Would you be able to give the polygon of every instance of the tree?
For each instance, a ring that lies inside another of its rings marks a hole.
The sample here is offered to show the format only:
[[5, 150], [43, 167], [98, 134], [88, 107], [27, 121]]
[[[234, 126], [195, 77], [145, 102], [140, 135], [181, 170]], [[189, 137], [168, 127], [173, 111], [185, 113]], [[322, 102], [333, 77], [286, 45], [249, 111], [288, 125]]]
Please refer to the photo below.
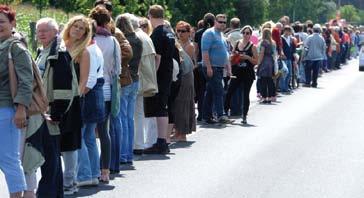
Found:
[[21, 3], [21, 0], [0, 0], [0, 4], [10, 5], [11, 4], [17, 4]]
[[239, 1], [235, 2], [236, 10], [235, 15], [241, 20], [241, 24], [245, 25], [249, 25], [256, 26], [261, 24], [265, 21], [267, 20], [268, 14], [268, 9], [269, 1], [267, 0], [253, 0], [255, 1], [247, 0], [237, 0]]
[[56, 1], [54, 4], [55, 7], [58, 8], [62, 9], [67, 15], [67, 18], [69, 18], [69, 14], [83, 8], [87, 2], [86, 0], [63, 0], [61, 1]]
[[36, 5], [36, 6], [39, 11], [39, 18], [43, 17], [42, 16], [42, 14], [43, 10], [47, 8], [49, 4], [49, 1], [47, 0], [32, 0], [32, 3]]
[[346, 21], [351, 22], [359, 22], [360, 20], [360, 19], [357, 9], [352, 5], [345, 5], [340, 8], [341, 18], [346, 19]]

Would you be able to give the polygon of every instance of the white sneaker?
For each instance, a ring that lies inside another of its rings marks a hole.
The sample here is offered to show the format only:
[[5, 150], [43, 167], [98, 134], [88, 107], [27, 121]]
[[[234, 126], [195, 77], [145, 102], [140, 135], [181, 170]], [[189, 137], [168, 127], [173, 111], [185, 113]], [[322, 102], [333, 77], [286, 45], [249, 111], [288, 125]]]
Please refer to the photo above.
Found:
[[77, 182], [77, 186], [79, 187], [86, 186], [97, 186], [99, 184], [99, 180], [96, 178], [93, 179], [84, 181]]
[[64, 193], [64, 195], [72, 195], [78, 192], [78, 188], [76, 184], [74, 184], [70, 186], [65, 186], [63, 187]]

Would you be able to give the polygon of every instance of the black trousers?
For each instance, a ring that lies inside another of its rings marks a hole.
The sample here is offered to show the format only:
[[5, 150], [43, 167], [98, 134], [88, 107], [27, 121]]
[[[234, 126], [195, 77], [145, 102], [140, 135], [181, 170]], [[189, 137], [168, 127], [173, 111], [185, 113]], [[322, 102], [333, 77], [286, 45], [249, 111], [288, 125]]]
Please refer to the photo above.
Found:
[[275, 91], [274, 84], [272, 77], [260, 77], [260, 93], [263, 98], [269, 97], [273, 97], [275, 95]]
[[242, 91], [243, 98], [243, 102], [241, 103], [243, 108], [243, 116], [247, 116], [248, 110], [249, 112], [250, 100], [250, 96], [249, 98], [251, 88], [254, 80], [252, 79], [237, 78], [235, 79], [231, 79], [226, 96], [225, 97], [225, 102], [224, 106], [225, 112], [226, 114], [228, 112], [231, 106], [231, 99], [233, 95], [236, 91], [237, 89], [241, 89]]
[[38, 198], [64, 198], [63, 191], [63, 176], [61, 164], [61, 160], [59, 135], [53, 136], [49, 134], [48, 128], [45, 121], [42, 126], [42, 141], [45, 161], [41, 168], [41, 174], [42, 176], [38, 186], [37, 195]]

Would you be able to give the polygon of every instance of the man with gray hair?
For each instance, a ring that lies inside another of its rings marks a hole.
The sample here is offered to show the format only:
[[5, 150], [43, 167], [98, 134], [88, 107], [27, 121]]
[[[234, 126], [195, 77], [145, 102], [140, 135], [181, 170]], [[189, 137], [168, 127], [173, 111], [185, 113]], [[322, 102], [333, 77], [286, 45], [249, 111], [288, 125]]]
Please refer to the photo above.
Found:
[[134, 154], [142, 154], [144, 149], [151, 147], [154, 143], [157, 135], [157, 131], [150, 129], [157, 124], [155, 118], [144, 118], [144, 96], [151, 96], [158, 92], [158, 87], [152, 88], [151, 83], [156, 85], [157, 81], [156, 76], [156, 71], [155, 58], [156, 54], [153, 42], [149, 36], [140, 28], [139, 21], [138, 17], [132, 14], [125, 14], [128, 16], [137, 36], [142, 42], [142, 47], [143, 47], [141, 59], [139, 65], [139, 82], [140, 80], [139, 92], [137, 96], [135, 110], [135, 125], [134, 148]]
[[326, 45], [325, 41], [321, 35], [320, 34], [321, 30], [321, 26], [319, 24], [315, 24], [313, 27], [313, 34], [309, 36], [304, 44], [305, 51], [306, 56], [305, 54], [304, 60], [306, 61], [305, 70], [305, 74], [306, 80], [304, 86], [307, 87], [311, 87], [309, 86], [316, 88], [317, 86], [317, 79], [320, 65], [321, 65], [324, 59], [326, 51]]
[[[54, 19], [50, 18], [41, 18], [36, 25], [36, 29], [37, 39], [42, 46], [38, 50], [36, 61], [37, 65], [41, 71], [46, 92], [49, 102], [49, 110], [45, 116], [45, 122], [43, 123], [42, 140], [45, 162], [41, 168], [42, 177], [39, 183], [39, 187], [37, 193], [37, 197], [63, 197], [64, 194], [72, 194], [78, 191], [74, 183], [73, 178], [75, 178], [76, 166], [77, 160], [76, 151], [80, 145], [74, 145], [74, 149], [67, 148], [63, 155], [65, 163], [65, 175], [64, 186], [60, 155], [61, 150], [65, 150], [63, 144], [73, 138], [73, 134], [78, 135], [81, 131], [80, 108], [79, 97], [75, 92], [78, 87], [71, 56], [67, 51], [62, 41], [58, 36], [58, 25]], [[69, 116], [71, 111], [73, 116]]]

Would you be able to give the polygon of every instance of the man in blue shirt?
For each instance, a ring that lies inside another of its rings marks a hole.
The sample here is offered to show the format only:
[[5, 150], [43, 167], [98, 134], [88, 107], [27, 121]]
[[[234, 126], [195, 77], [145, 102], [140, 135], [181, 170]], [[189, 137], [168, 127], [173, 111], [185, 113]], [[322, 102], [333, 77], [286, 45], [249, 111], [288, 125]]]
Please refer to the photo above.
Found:
[[226, 15], [222, 14], [217, 14], [215, 22], [214, 27], [207, 29], [204, 33], [202, 37], [201, 47], [204, 70], [207, 79], [206, 86], [205, 97], [203, 105], [203, 118], [206, 123], [212, 124], [217, 122], [213, 119], [212, 110], [213, 106], [216, 112], [219, 123], [225, 123], [229, 121], [227, 117], [223, 115], [223, 99], [224, 91], [222, 82], [223, 80], [223, 73], [225, 66], [227, 69], [227, 75], [230, 76], [231, 74], [231, 70], [229, 60], [228, 46], [222, 32], [226, 27], [227, 19]]

